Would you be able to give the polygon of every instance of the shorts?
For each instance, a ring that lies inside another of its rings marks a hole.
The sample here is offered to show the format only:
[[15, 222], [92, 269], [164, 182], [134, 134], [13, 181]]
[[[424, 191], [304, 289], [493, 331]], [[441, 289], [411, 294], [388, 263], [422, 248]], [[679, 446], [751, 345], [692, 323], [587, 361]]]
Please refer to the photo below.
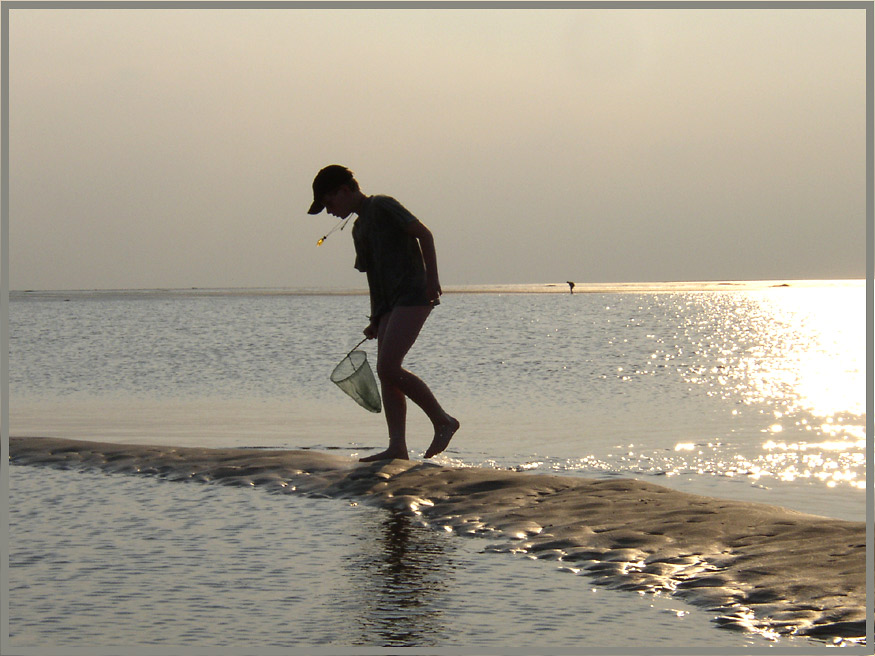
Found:
[[400, 294], [393, 305], [393, 307], [398, 306], [406, 307], [407, 306], [427, 306], [432, 307], [440, 304], [440, 299], [435, 299], [434, 301], [427, 299], [424, 290], [409, 290]]

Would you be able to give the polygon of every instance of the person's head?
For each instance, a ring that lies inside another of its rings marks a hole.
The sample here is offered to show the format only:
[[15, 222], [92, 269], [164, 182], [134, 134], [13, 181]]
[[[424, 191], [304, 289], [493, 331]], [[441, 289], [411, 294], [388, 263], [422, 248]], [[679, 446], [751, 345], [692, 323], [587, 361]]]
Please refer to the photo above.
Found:
[[330, 165], [319, 171], [313, 182], [313, 188], [314, 200], [307, 213], [312, 215], [319, 214], [326, 208], [329, 213], [344, 219], [357, 208], [361, 200], [361, 194], [358, 182], [354, 179], [354, 173], [347, 168], [339, 165]]

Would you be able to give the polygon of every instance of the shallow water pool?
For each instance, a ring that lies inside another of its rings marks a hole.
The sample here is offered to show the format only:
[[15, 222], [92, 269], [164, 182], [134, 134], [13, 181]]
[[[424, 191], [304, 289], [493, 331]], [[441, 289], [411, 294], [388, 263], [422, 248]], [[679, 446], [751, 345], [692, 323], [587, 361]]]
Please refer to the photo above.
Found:
[[502, 553], [484, 552], [488, 539], [464, 537], [417, 524], [411, 517], [343, 500], [272, 494], [262, 490], [33, 466], [10, 466], [9, 596], [11, 645], [15, 647], [200, 646], [254, 649], [303, 646], [484, 648], [581, 653], [600, 647], [622, 647], [641, 654], [706, 645], [707, 651], [814, 645], [801, 639], [772, 640], [717, 628], [708, 613], [671, 598], [600, 588], [585, 576], [560, 571], [555, 563]]

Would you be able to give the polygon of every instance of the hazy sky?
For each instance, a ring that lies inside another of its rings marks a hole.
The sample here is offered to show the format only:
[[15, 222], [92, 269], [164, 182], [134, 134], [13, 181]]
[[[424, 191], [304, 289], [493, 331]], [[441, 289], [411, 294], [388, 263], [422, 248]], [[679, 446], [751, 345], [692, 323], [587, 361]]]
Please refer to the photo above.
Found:
[[333, 216], [307, 216], [313, 175], [325, 164], [341, 163], [355, 170], [365, 192], [392, 194], [434, 231], [443, 285], [577, 280], [594, 282], [865, 277], [865, 10], [860, 10], [325, 9], [99, 10], [13, 9], [10, 13], [10, 288], [19, 289], [366, 286], [356, 270], [349, 227], [316, 248], [316, 240], [335, 225]]

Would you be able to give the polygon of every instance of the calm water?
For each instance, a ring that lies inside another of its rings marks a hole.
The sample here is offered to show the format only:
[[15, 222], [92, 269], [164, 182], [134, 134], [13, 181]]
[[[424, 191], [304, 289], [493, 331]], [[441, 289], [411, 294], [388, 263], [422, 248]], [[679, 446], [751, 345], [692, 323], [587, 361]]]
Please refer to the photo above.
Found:
[[[710, 649], [798, 645], [716, 629], [708, 613], [673, 600], [599, 588], [546, 562], [483, 552], [484, 540], [447, 535], [379, 510], [336, 500], [273, 496], [266, 492], [36, 467], [11, 467], [10, 629], [14, 645], [340, 645], [537, 647], [594, 645], [639, 648], [700, 645], [704, 633]], [[863, 283], [703, 292], [534, 294], [504, 293], [446, 294], [407, 360], [464, 426], [440, 462], [588, 476], [633, 476], [698, 493], [760, 501], [847, 519], [865, 519], [865, 294]], [[357, 341], [367, 321], [367, 296], [222, 293], [38, 293], [14, 296], [10, 306], [11, 434], [187, 445], [311, 448], [363, 455], [385, 446], [384, 417], [363, 411], [327, 380], [332, 368]], [[427, 420], [410, 408], [410, 455], [418, 457], [431, 439]], [[372, 342], [365, 347], [373, 363], [377, 352]]]
[[344, 646], [533, 648], [553, 653], [558, 646], [580, 653], [593, 646], [626, 647], [638, 654], [700, 644], [705, 635], [710, 649], [814, 645], [802, 638], [770, 642], [760, 636], [716, 629], [709, 613], [671, 598], [600, 588], [584, 577], [560, 571], [555, 564], [507, 554], [485, 553], [486, 539], [465, 538], [417, 525], [407, 516], [338, 500], [272, 495], [263, 491], [167, 481], [158, 479], [18, 466], [11, 467], [9, 619], [12, 646], [110, 647], [151, 645], [161, 649], [177, 646], [238, 648], [252, 654], [269, 647]]
[[[590, 475], [635, 475], [695, 492], [758, 500], [842, 518], [862, 520], [865, 516], [865, 288], [863, 282], [709, 292], [530, 294], [445, 294], [406, 361], [464, 423], [444, 462]], [[202, 445], [245, 445], [332, 448], [363, 454], [386, 443], [384, 417], [363, 411], [327, 380], [332, 368], [357, 341], [367, 320], [366, 295], [179, 294], [174, 293], [30, 294], [10, 302], [11, 433]], [[411, 408], [409, 442], [413, 457], [421, 455], [430, 440], [430, 425], [416, 408]], [[365, 347], [373, 363], [377, 348], [370, 342]]]

